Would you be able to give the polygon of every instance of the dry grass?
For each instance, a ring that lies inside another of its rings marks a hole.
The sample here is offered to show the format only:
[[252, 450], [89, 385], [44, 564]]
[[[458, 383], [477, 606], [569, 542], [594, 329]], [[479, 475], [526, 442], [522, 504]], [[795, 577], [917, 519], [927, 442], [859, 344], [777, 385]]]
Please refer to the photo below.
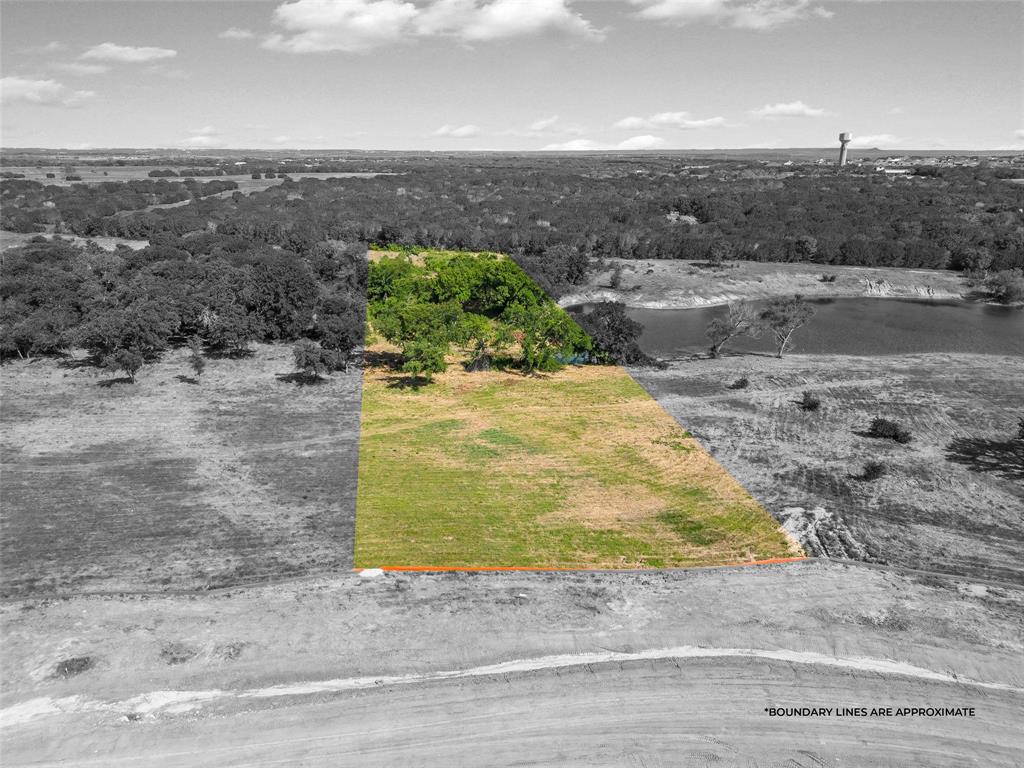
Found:
[[357, 512], [356, 565], [592, 567], [662, 567], [750, 561], [793, 554], [791, 545], [777, 525], [620, 367], [572, 367], [557, 373], [528, 377], [515, 372], [465, 372], [453, 357], [449, 371], [415, 389], [386, 366], [365, 371]]
[[188, 372], [184, 350], [172, 351], [163, 362], [144, 368], [136, 385], [109, 382], [108, 374], [48, 359], [4, 365], [2, 528], [3, 581], [5, 593], [59, 590], [191, 588], [350, 567], [353, 529], [355, 463], [358, 434], [359, 373], [336, 375], [319, 387], [297, 387], [275, 378], [291, 369], [289, 348], [260, 344], [251, 360], [211, 360], [198, 386], [179, 379]]
[[[839, 557], [855, 556], [932, 570], [1012, 580], [1024, 578], [1019, 552], [1022, 541], [1020, 513], [1024, 506], [1024, 443], [1011, 440], [1024, 396], [1024, 357], [979, 355], [931, 354], [881, 357], [793, 356], [781, 360], [756, 356], [738, 356], [678, 363], [663, 371], [633, 371], [641, 383], [672, 413], [686, 422], [707, 448], [780, 520], [788, 507], [823, 508], [827, 518], [811, 551]], [[865, 433], [873, 417], [890, 418], [908, 427], [914, 438], [909, 445], [871, 438]], [[874, 483], [858, 480], [868, 460], [882, 461], [889, 471]], [[796, 405], [804, 389], [819, 395], [823, 404], [817, 412], [806, 412]], [[750, 388], [737, 392], [727, 388], [739, 376], [749, 376]]]

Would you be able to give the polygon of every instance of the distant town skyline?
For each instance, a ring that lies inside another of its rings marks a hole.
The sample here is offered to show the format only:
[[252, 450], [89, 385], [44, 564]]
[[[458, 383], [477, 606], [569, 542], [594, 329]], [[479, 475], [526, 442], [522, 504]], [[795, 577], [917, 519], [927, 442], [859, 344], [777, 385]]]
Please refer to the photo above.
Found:
[[2, 7], [2, 116], [0, 138], [4, 147], [219, 149], [546, 150], [837, 147], [840, 130], [853, 133], [851, 148], [1024, 150], [1024, 5], [1011, 0], [841, 0], [304, 0], [285, 2], [141, 2], [5, 0]]

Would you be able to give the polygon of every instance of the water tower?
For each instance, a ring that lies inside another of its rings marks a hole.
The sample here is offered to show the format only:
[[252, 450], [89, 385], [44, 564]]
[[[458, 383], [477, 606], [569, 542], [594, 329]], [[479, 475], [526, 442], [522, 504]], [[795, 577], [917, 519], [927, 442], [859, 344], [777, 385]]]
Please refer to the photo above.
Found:
[[840, 147], [839, 160], [838, 164], [840, 167], [845, 165], [847, 161], [847, 146], [851, 139], [851, 134], [847, 132], [844, 132], [839, 134]]

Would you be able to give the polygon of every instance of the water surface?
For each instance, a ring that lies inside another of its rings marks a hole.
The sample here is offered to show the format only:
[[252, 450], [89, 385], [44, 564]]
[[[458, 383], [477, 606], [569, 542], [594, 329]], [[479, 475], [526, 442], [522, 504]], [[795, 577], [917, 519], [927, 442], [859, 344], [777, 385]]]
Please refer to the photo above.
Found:
[[[940, 352], [1024, 355], [1024, 308], [955, 301], [933, 301], [898, 299], [846, 298], [810, 300], [816, 311], [811, 320], [794, 334], [790, 352], [809, 354], [876, 355]], [[703, 308], [658, 310], [629, 308], [628, 315], [645, 326], [639, 344], [646, 352], [663, 357], [675, 357], [708, 350], [709, 342], [704, 332], [710, 321], [727, 313], [725, 306]], [[726, 348], [736, 351], [774, 352], [770, 338], [764, 336], [758, 339], [736, 338]], [[762, 307], [765, 302], [754, 302], [755, 307]]]

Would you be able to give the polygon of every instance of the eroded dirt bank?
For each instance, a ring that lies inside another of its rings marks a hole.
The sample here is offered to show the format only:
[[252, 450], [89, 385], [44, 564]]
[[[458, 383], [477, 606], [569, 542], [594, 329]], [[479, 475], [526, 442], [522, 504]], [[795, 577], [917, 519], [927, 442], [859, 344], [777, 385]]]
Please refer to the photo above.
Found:
[[[590, 302], [619, 301], [631, 307], [653, 309], [681, 309], [724, 304], [736, 300], [756, 300], [798, 293], [810, 298], [868, 297], [934, 299], [961, 299], [970, 290], [961, 274], [953, 271], [863, 267], [786, 263], [730, 262], [719, 268], [701, 268], [695, 262], [675, 260], [640, 260], [608, 259], [610, 269], [592, 274], [588, 283], [558, 300], [562, 307]], [[620, 273], [619, 288], [612, 288], [612, 275], [618, 269]], [[822, 280], [825, 275], [836, 278], [832, 281]]]

